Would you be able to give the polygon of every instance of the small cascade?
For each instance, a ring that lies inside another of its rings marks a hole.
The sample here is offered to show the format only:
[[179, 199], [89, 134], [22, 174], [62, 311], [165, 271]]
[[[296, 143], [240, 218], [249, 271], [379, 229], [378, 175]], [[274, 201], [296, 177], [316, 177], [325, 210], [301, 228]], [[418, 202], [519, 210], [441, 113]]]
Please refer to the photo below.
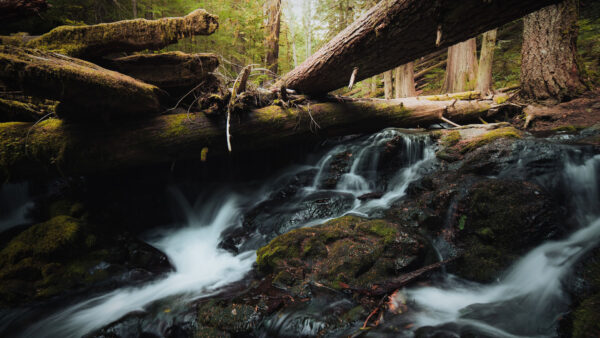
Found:
[[[599, 195], [598, 176], [600, 172], [600, 156], [596, 156], [580, 164], [572, 162], [567, 163], [564, 170], [564, 178], [579, 212], [577, 216], [583, 227], [564, 240], [545, 243], [529, 253], [508, 270], [498, 283], [490, 285], [482, 285], [463, 280], [448, 274], [438, 286], [410, 289], [405, 292], [415, 311], [410, 317], [415, 329], [426, 326], [441, 327], [450, 324], [465, 328], [482, 335], [494, 337], [545, 337], [555, 335], [555, 327], [558, 320], [568, 308], [569, 300], [562, 283], [572, 270], [576, 262], [584, 255], [597, 246], [600, 239]], [[457, 332], [455, 326], [449, 332]]]
[[[22, 337], [53, 336], [61, 337], [81, 336], [98, 329], [135, 311], [146, 311], [155, 303], [164, 299], [180, 304], [212, 295], [223, 287], [240, 280], [250, 271], [256, 258], [255, 251], [269, 239], [294, 227], [306, 226], [351, 213], [369, 216], [371, 212], [389, 207], [391, 203], [402, 196], [410, 183], [420, 177], [421, 168], [434, 159], [433, 145], [427, 135], [406, 134], [394, 129], [389, 129], [369, 137], [338, 145], [321, 158], [317, 165], [291, 168], [281, 176], [264, 185], [254, 194], [229, 194], [215, 193], [198, 212], [175, 190], [170, 191], [187, 220], [184, 227], [153, 234], [148, 242], [166, 254], [175, 270], [162, 279], [139, 287], [122, 288], [90, 299], [58, 311], [28, 328]], [[236, 244], [239, 254], [234, 254], [220, 248], [222, 234], [229, 229], [242, 228], [242, 224], [251, 218], [260, 223], [266, 234], [259, 238], [251, 236]], [[282, 319], [278, 325], [304, 325], [303, 333], [317, 332], [321, 324], [313, 319], [305, 319], [295, 316]], [[333, 166], [337, 166], [335, 184], [329, 188], [323, 187]], [[380, 192], [382, 197], [363, 202], [359, 198], [362, 194]], [[388, 162], [382, 162], [385, 156]]]

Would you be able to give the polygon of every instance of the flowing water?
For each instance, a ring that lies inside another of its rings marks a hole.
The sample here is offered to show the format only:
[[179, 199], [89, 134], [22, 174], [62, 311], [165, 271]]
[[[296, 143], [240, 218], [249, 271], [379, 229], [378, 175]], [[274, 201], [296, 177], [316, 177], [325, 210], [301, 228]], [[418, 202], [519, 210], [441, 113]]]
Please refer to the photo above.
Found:
[[[536, 248], [511, 267], [497, 283], [490, 285], [480, 285], [447, 274], [437, 286], [409, 289], [403, 294], [415, 310], [410, 319], [416, 329], [427, 326], [439, 327], [438, 332], [450, 335], [467, 332], [490, 337], [550, 337], [555, 335], [557, 321], [568, 310], [569, 298], [563, 287], [564, 280], [572, 271], [576, 262], [585, 254], [597, 246], [600, 239], [600, 209], [599, 188], [597, 179], [600, 172], [600, 156], [597, 155], [581, 164], [567, 162], [564, 171], [564, 178], [570, 188], [573, 201], [577, 207], [577, 218], [581, 225], [580, 229], [564, 240], [548, 242]], [[452, 328], [444, 328], [444, 324], [452, 324]]]
[[[338, 146], [329, 152], [314, 166], [305, 166], [291, 170], [281, 178], [263, 186], [255, 196], [231, 193], [215, 193], [200, 211], [194, 211], [179, 194], [175, 194], [187, 217], [185, 226], [172, 230], [152, 234], [148, 242], [166, 254], [175, 270], [164, 278], [140, 287], [123, 288], [84, 301], [59, 311], [31, 326], [23, 333], [21, 337], [73, 337], [85, 335], [121, 318], [130, 312], [147, 310], [153, 302], [168, 298], [176, 298], [170, 302], [188, 302], [198, 298], [210, 296], [225, 286], [242, 279], [251, 269], [256, 257], [255, 252], [268, 238], [240, 243], [238, 247], [240, 253], [236, 255], [219, 248], [223, 231], [241, 227], [248, 212], [273, 198], [291, 177], [306, 173], [310, 178], [305, 184], [285, 198], [277, 198], [279, 214], [287, 220], [288, 227], [276, 232], [285, 232], [291, 228], [321, 223], [328, 219], [351, 213], [367, 215], [386, 208], [394, 201], [403, 196], [409, 183], [420, 177], [420, 171], [435, 160], [433, 146], [427, 136], [404, 134], [391, 128], [368, 138], [361, 138]], [[316, 194], [325, 194], [332, 200], [338, 195], [350, 201], [331, 213], [307, 212], [292, 206]], [[351, 159], [338, 182], [334, 188], [324, 188], [321, 181], [331, 170], [331, 160], [340, 154]], [[379, 157], [390, 151], [389, 142], [396, 142], [394, 159], [400, 164], [385, 179], [381, 179]], [[359, 196], [376, 192], [379, 197], [366, 201], [360, 201]], [[273, 214], [269, 213], [264, 218], [271, 218]], [[271, 238], [277, 234], [272, 233], [267, 236]]]
[[[149, 311], [155, 303], [163, 301], [172, 306], [215, 294], [228, 285], [242, 279], [249, 273], [256, 258], [255, 251], [274, 237], [295, 228], [317, 224], [346, 214], [377, 216], [404, 195], [409, 184], [435, 168], [434, 146], [427, 136], [390, 129], [370, 136], [340, 143], [322, 156], [316, 164], [292, 168], [279, 178], [265, 184], [253, 194], [221, 190], [202, 202], [202, 208], [195, 209], [175, 190], [174, 196], [186, 217], [186, 222], [181, 226], [148, 235], [148, 242], [165, 253], [175, 270], [160, 279], [141, 286], [117, 289], [55, 311], [23, 332], [22, 337], [73, 337], [85, 335], [120, 319], [129, 313]], [[567, 160], [561, 178], [571, 190], [572, 203], [577, 206], [576, 216], [582, 228], [564, 240], [545, 243], [529, 253], [507, 271], [496, 284], [483, 285], [467, 281], [443, 272], [433, 287], [410, 288], [402, 293], [411, 309], [401, 320], [412, 325], [412, 329], [404, 330], [402, 334], [412, 336], [417, 328], [434, 327], [442, 334], [458, 336], [462, 332], [491, 337], [552, 337], [556, 331], [556, 321], [568, 309], [569, 299], [563, 288], [563, 281], [573, 269], [574, 264], [600, 240], [600, 205], [597, 176], [600, 170], [600, 155], [583, 161]], [[307, 307], [266, 320], [264, 327], [267, 335], [290, 331], [310, 336], [327, 325], [325, 318], [318, 315], [324, 311], [334, 312], [337, 308], [354, 306], [352, 301], [336, 297], [317, 299]], [[231, 240], [228, 251], [221, 248], [231, 229], [247, 229], [247, 235]], [[25, 220], [23, 210], [0, 221], [12, 226]], [[19, 209], [26, 209], [30, 205], [26, 196], [18, 200]], [[141, 328], [160, 335], [160, 328]]]

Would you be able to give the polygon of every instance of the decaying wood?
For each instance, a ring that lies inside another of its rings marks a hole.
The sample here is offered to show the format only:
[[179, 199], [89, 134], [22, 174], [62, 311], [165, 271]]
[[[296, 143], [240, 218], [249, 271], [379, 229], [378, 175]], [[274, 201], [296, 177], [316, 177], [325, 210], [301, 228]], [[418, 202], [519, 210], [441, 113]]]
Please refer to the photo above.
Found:
[[152, 115], [160, 112], [160, 89], [122, 74], [102, 68], [94, 64], [55, 53], [9, 46], [0, 46], [0, 80], [10, 89], [21, 90], [28, 95], [56, 100], [61, 102], [57, 108], [57, 112], [62, 118], [81, 121], [114, 119], [148, 115]]
[[[152, 164], [169, 163], [175, 160], [198, 158], [204, 149], [208, 149], [211, 156], [226, 153], [225, 122], [223, 117], [210, 117], [202, 113], [163, 115], [139, 121], [123, 121], [109, 128], [96, 124], [70, 124], [57, 119], [48, 120], [35, 125], [31, 123], [0, 123], [0, 177], [1, 182], [8, 177], [12, 180], [53, 175], [82, 175]], [[459, 101], [449, 109], [451, 102], [440, 102], [408, 98], [399, 100], [370, 100], [351, 102], [310, 104], [310, 115], [306, 107], [288, 108], [273, 106], [252, 110], [231, 120], [232, 143], [234, 151], [251, 151], [285, 147], [289, 145], [317, 143], [328, 137], [372, 132], [388, 127], [425, 127], [439, 122], [441, 116], [463, 123], [477, 122], [479, 117], [489, 117], [488, 113], [500, 114], [503, 109], [493, 109], [492, 101]], [[314, 122], [318, 123], [320, 128], [314, 130]]]
[[218, 27], [218, 18], [202, 9], [198, 9], [184, 17], [166, 18], [155, 20], [136, 19], [104, 24], [85, 26], [60, 26], [45, 34], [28, 42], [27, 47], [47, 50], [88, 60], [95, 60], [107, 55], [120, 52], [129, 52], [142, 51], [147, 49], [156, 50], [163, 48], [183, 38], [198, 35], [209, 35], [215, 32]]
[[163, 89], [187, 87], [191, 88], [197, 85], [207, 78], [219, 65], [219, 58], [214, 54], [188, 54], [180, 52], [169, 52], [158, 54], [145, 54], [128, 56], [114, 59], [110, 64], [110, 68], [127, 75]]
[[[548, 5], [559, 2], [559, 0], [495, 0], [487, 1], [475, 0], [453, 1], [390, 0], [380, 2], [355, 22], [344, 30], [303, 63], [284, 77], [287, 87], [304, 93], [315, 94], [323, 94], [342, 87], [347, 83], [347, 74], [351, 74], [353, 67], [359, 67], [360, 71], [357, 82], [419, 58], [440, 49], [448, 47], [523, 16]], [[438, 27], [442, 33], [437, 46]]]
[[18, 20], [30, 16], [35, 15], [47, 9], [48, 5], [46, 0], [0, 0], [0, 21], [5, 23], [11, 21]]

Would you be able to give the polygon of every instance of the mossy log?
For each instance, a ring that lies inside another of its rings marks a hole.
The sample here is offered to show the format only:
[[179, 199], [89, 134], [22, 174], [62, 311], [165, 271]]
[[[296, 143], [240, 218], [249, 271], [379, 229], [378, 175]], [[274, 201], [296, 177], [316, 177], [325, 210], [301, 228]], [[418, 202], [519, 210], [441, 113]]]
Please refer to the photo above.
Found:
[[156, 50], [163, 48], [183, 38], [199, 35], [209, 35], [215, 32], [218, 27], [218, 17], [210, 14], [202, 9], [198, 9], [184, 17], [164, 18], [156, 20], [136, 19], [103, 24], [84, 26], [61, 26], [27, 43], [27, 47], [42, 49], [52, 51], [71, 56], [89, 60], [94, 60], [113, 53], [142, 51], [147, 49]]
[[180, 52], [168, 52], [170, 53], [134, 55], [120, 58], [112, 60], [110, 68], [132, 77], [154, 85], [162, 89], [182, 87], [193, 87], [198, 85], [210, 75], [219, 65], [219, 58], [214, 54], [188, 54]]
[[[138, 122], [124, 121], [111, 128], [88, 124], [82, 125], [71, 124], [57, 119], [51, 119], [35, 125], [31, 123], [0, 123], [0, 175], [12, 180], [53, 175], [82, 175], [152, 164], [167, 163], [180, 159], [207, 159], [227, 152], [224, 116], [209, 117], [203, 113], [184, 114], [164, 115]], [[317, 103], [308, 107], [288, 108], [273, 106], [252, 110], [234, 117], [231, 126], [233, 152], [260, 150], [321, 141], [326, 137], [373, 132], [388, 127], [424, 127], [440, 121], [439, 117], [443, 115], [457, 122], [465, 123], [476, 122], [481, 117], [490, 118], [489, 114], [497, 114], [502, 109], [495, 109], [490, 101], [458, 101], [451, 107], [452, 102], [421, 101], [414, 98], [388, 101], [375, 100], [339, 103]]]
[[61, 102], [57, 108], [57, 112], [61, 118], [76, 120], [105, 120], [109, 118], [123, 118], [154, 114], [160, 112], [160, 102], [159, 98], [162, 94], [161, 90], [154, 86], [134, 79], [128, 76], [102, 68], [91, 63], [54, 53], [8, 46], [0, 46], [0, 80], [10, 89], [21, 90], [27, 94], [42, 98], [57, 100]]
[[0, 21], [7, 22], [22, 19], [26, 17], [35, 15], [42, 11], [46, 10], [48, 8], [48, 4], [46, 0], [0, 0]]
[[349, 79], [354, 69], [358, 68], [356, 81], [361, 81], [417, 59], [433, 52], [444, 49], [512, 21], [546, 6], [560, 2], [560, 0], [488, 0], [436, 1], [410, 0], [387, 0], [378, 2], [375, 6], [340, 33], [304, 62], [286, 75], [279, 84], [302, 93], [315, 94], [324, 94], [347, 85]]
[[12, 100], [0, 98], [0, 122], [34, 122], [42, 118], [47, 107], [43, 107], [44, 110], [40, 109], [40, 107], [36, 105], [23, 102], [16, 100]]

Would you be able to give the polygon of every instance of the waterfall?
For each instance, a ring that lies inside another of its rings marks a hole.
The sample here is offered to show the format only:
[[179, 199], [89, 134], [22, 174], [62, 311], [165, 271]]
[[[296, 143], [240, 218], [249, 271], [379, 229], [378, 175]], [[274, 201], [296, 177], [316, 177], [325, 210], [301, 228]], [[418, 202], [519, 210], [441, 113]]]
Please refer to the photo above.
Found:
[[[213, 295], [221, 288], [242, 279], [251, 269], [256, 257], [255, 247], [237, 255], [218, 248], [222, 232], [229, 228], [240, 227], [245, 211], [244, 206], [253, 206], [274, 196], [290, 177], [305, 171], [316, 172], [314, 178], [295, 195], [277, 202], [283, 204], [292, 204], [292, 208], [280, 207], [275, 212], [284, 213], [294, 210], [289, 219], [297, 218], [297, 205], [302, 198], [320, 191], [345, 196], [349, 194], [356, 200], [349, 208], [332, 215], [331, 219], [349, 213], [357, 213], [368, 216], [371, 212], [389, 207], [392, 202], [403, 196], [409, 184], [420, 177], [420, 169], [435, 158], [432, 144], [428, 136], [404, 134], [397, 130], [388, 129], [364, 139], [360, 139], [336, 146], [321, 158], [316, 165], [291, 168], [281, 177], [264, 184], [254, 195], [216, 194], [206, 203], [201, 211], [195, 213], [182, 196], [176, 193], [174, 197], [188, 219], [184, 227], [155, 234], [149, 243], [162, 251], [167, 255], [175, 270], [162, 279], [139, 287], [122, 288], [87, 300], [59, 311], [31, 326], [23, 333], [22, 337], [54, 336], [59, 337], [81, 336], [105, 326], [134, 311], [144, 311], [154, 302], [170, 297], [179, 298], [179, 302], [184, 304], [192, 300]], [[337, 154], [346, 152], [352, 155], [352, 164], [334, 189], [323, 189], [321, 180]], [[392, 176], [388, 183], [378, 182], [380, 159], [388, 143], [394, 141], [402, 143], [396, 158], [400, 163], [400, 168], [391, 170]], [[358, 196], [379, 190], [383, 197], [365, 202], [359, 201]], [[325, 222], [325, 218], [302, 218], [297, 227]], [[351, 183], [350, 176], [356, 177], [357, 184]], [[278, 215], [267, 215], [271, 218]]]
[[415, 324], [414, 329], [426, 326], [438, 326], [451, 323], [461, 326], [474, 328], [480, 332], [493, 337], [544, 337], [553, 335], [556, 322], [568, 307], [569, 299], [562, 286], [562, 281], [572, 270], [575, 263], [585, 254], [597, 246], [600, 239], [600, 219], [598, 214], [600, 203], [597, 177], [600, 171], [600, 156], [596, 156], [580, 164], [569, 162], [565, 165], [564, 176], [578, 211], [578, 218], [583, 227], [564, 240], [547, 242], [536, 248], [513, 265], [496, 284], [482, 285], [462, 280], [448, 274], [438, 286], [409, 289], [405, 293], [408, 300], [413, 303], [416, 313], [412, 314], [411, 319]]

